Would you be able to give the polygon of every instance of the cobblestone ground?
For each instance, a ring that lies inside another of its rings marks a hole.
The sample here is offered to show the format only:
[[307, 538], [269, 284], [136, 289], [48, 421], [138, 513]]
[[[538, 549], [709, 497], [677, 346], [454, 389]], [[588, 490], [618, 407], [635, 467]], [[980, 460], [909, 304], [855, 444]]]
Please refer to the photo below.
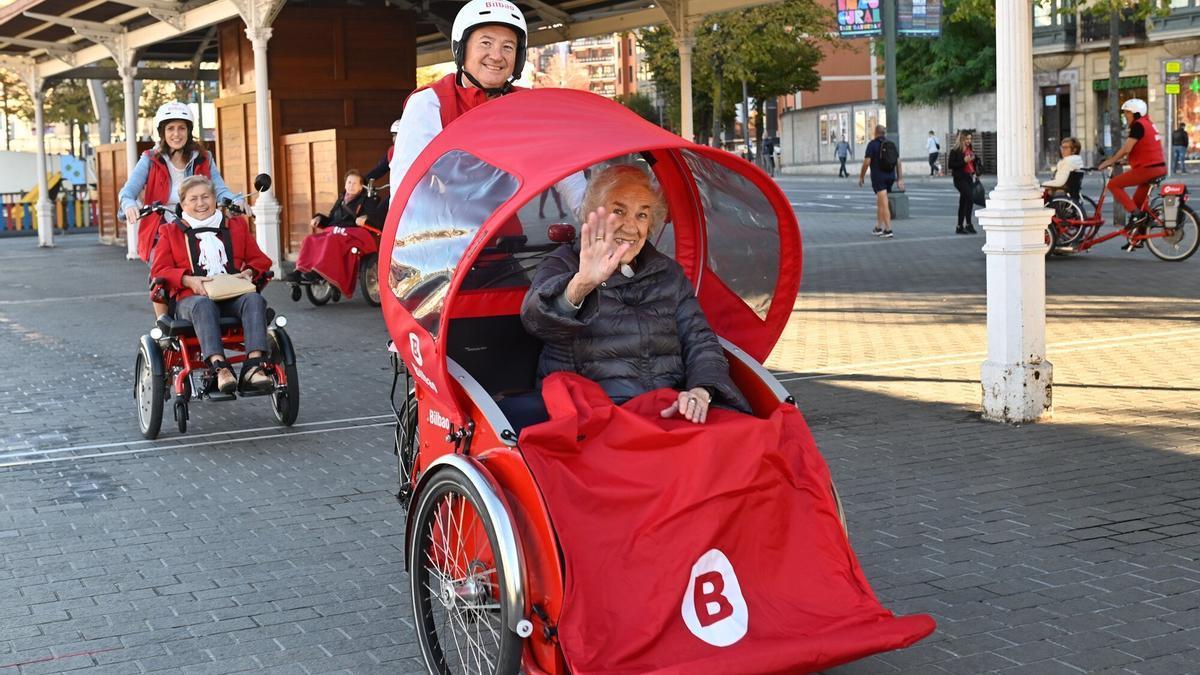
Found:
[[[783, 179], [805, 227], [805, 278], [793, 320], [769, 363], [797, 396], [841, 491], [855, 548], [880, 599], [896, 612], [929, 612], [939, 621], [939, 631], [915, 647], [842, 666], [833, 673], [1065, 672], [1200, 673], [1200, 258], [1173, 265], [1109, 244], [1088, 255], [1050, 261], [1047, 274], [1049, 359], [1054, 363], [1054, 422], [1014, 428], [980, 422], [978, 373], [986, 349], [983, 238], [952, 235], [952, 193], [945, 181], [910, 184], [914, 218], [897, 222], [895, 240], [874, 240], [868, 194], [842, 182]], [[391, 381], [380, 314], [357, 299], [320, 308], [290, 302], [279, 284], [267, 290], [301, 353], [302, 410], [295, 428], [277, 429], [266, 400], [194, 405], [188, 435], [173, 431], [169, 410], [159, 442], [139, 441], [131, 394], [136, 338], [149, 327], [144, 267], [85, 237], [71, 236], [52, 251], [35, 249], [32, 239], [0, 239], [0, 655], [0, 672], [41, 673], [90, 668], [105, 672], [420, 672], [402, 561], [403, 516], [395, 501], [387, 393]]]

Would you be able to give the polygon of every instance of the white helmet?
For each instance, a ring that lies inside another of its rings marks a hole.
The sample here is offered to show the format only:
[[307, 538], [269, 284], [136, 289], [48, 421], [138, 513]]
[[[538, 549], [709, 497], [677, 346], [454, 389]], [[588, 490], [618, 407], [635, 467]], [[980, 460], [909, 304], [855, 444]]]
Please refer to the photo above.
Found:
[[1148, 110], [1148, 106], [1144, 100], [1137, 98], [1127, 99], [1122, 105], [1120, 110], [1124, 111], [1128, 111], [1138, 115], [1145, 116]]
[[480, 26], [491, 25], [502, 25], [513, 29], [517, 35], [517, 50], [512, 79], [520, 78], [526, 60], [527, 32], [526, 21], [517, 6], [507, 0], [470, 0], [459, 11], [452, 26], [451, 45], [456, 67], [460, 72], [464, 66], [466, 43], [472, 31]]
[[390, 131], [391, 134], [397, 134], [401, 127], [401, 119], [397, 119], [391, 124]]
[[188, 123], [189, 134], [194, 126], [194, 119], [190, 109], [186, 104], [179, 102], [168, 102], [159, 107], [155, 115], [154, 121], [154, 125], [160, 132], [164, 123], [171, 120], [182, 120]]

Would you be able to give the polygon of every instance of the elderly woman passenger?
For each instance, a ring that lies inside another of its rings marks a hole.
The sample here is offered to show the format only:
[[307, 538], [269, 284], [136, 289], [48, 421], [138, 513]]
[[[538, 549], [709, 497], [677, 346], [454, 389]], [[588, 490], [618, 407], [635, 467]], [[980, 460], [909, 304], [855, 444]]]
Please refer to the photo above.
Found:
[[[170, 293], [176, 300], [176, 316], [191, 321], [201, 347], [202, 357], [216, 374], [218, 388], [225, 393], [232, 393], [236, 388], [263, 389], [272, 385], [272, 380], [263, 370], [263, 355], [267, 349], [266, 318], [267, 301], [257, 291], [216, 302], [207, 297], [205, 283], [220, 275], [236, 275], [249, 280], [271, 268], [271, 261], [258, 247], [243, 219], [226, 220], [217, 208], [213, 182], [204, 176], [192, 176], [183, 180], [179, 190], [179, 199], [183, 212], [182, 222], [162, 223], [154, 250], [151, 277], [165, 279]], [[244, 362], [240, 380], [234, 376], [223, 351], [219, 321], [222, 316], [241, 318], [247, 358]]]
[[526, 330], [546, 343], [539, 360], [539, 380], [556, 371], [575, 372], [597, 382], [617, 405], [648, 391], [664, 387], [678, 390], [675, 402], [661, 413], [665, 418], [678, 414], [694, 423], [704, 423], [713, 403], [748, 412], [748, 404], [731, 380], [722, 347], [703, 314], [690, 282], [677, 262], [654, 249], [647, 239], [662, 225], [666, 215], [665, 203], [646, 172], [632, 165], [618, 165], [602, 170], [591, 178], [583, 202], [583, 211], [588, 214], [577, 243], [557, 250], [540, 265], [522, 305], [522, 320]]

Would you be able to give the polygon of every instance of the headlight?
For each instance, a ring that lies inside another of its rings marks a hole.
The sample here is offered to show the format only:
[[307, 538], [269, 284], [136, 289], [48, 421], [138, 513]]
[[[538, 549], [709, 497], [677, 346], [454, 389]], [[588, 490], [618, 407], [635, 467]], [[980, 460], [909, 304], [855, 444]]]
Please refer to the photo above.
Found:
[[281, 328], [287, 326], [287, 320], [285, 316], [281, 315], [277, 315], [274, 320], [274, 323], [276, 326]]
[[150, 334], [151, 338], [157, 341], [163, 338], [164, 334], [160, 327], [155, 326], [155, 327], [151, 329]]

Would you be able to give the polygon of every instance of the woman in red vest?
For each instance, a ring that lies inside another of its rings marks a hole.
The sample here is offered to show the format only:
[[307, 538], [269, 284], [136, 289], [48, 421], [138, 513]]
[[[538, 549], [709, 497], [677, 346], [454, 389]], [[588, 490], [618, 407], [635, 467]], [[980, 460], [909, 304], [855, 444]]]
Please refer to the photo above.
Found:
[[[1129, 128], [1129, 134], [1123, 145], [1113, 156], [1096, 166], [1101, 170], [1117, 164], [1128, 156], [1130, 166], [1129, 170], [1109, 180], [1108, 187], [1114, 198], [1129, 214], [1126, 223], [1127, 228], [1138, 227], [1141, 232], [1149, 216], [1139, 207], [1144, 203], [1153, 179], [1166, 175], [1167, 170], [1159, 132], [1147, 115], [1147, 105], [1143, 100], [1135, 98], [1125, 101], [1121, 108]], [[1132, 199], [1124, 189], [1135, 184], [1137, 188]], [[1131, 244], [1126, 244], [1122, 249], [1129, 250]], [[1141, 248], [1140, 242], [1133, 248]]]
[[[405, 103], [404, 111], [396, 129], [395, 147], [390, 164], [390, 183], [397, 189], [416, 158], [442, 129], [467, 111], [492, 99], [515, 91], [514, 81], [520, 77], [525, 64], [527, 41], [527, 26], [521, 11], [508, 0], [470, 0], [458, 13], [452, 27], [451, 46], [457, 71], [426, 87], [414, 91]], [[576, 174], [559, 183], [556, 187], [574, 211], [581, 202], [586, 183], [582, 174]]]
[[161, 219], [156, 213], [139, 220], [139, 195], [141, 204], [160, 203], [173, 206], [178, 203], [178, 190], [184, 178], [194, 175], [200, 175], [210, 178], [215, 186], [217, 199], [233, 199], [237, 197], [224, 183], [211, 154], [206, 150], [202, 141], [193, 137], [194, 121], [190, 108], [184, 103], [170, 102], [158, 107], [154, 121], [160, 142], [153, 148], [144, 152], [119, 194], [120, 205], [123, 218], [130, 226], [137, 226], [138, 254], [141, 259], [148, 262]]

